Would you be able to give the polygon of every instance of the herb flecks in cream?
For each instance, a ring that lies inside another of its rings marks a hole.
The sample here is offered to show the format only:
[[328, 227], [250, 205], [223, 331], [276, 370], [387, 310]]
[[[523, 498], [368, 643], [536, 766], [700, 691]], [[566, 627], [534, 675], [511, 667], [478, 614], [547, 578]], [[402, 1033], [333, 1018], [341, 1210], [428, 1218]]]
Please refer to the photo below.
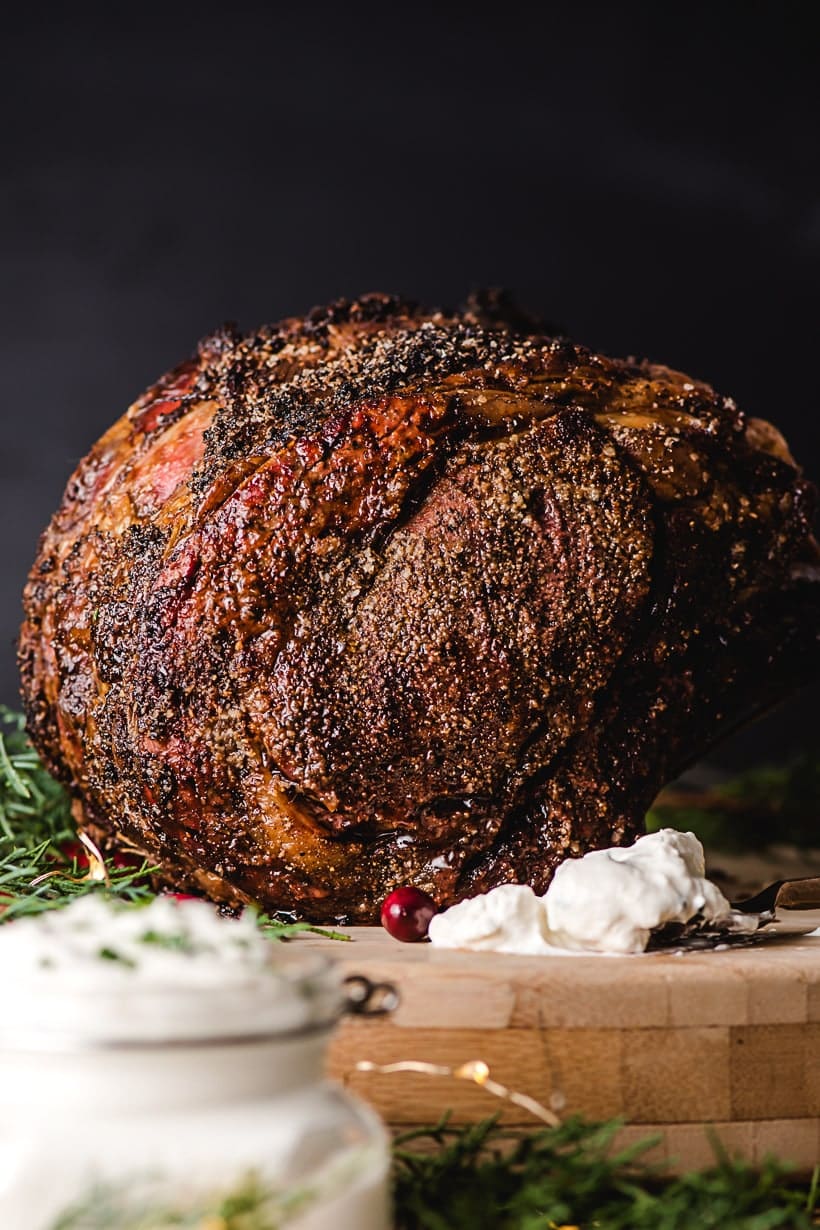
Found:
[[224, 918], [210, 902], [157, 898], [146, 906], [130, 906], [99, 895], [82, 897], [65, 908], [18, 920], [0, 929], [0, 955], [5, 991], [0, 1043], [5, 1032], [59, 1033], [122, 1040], [240, 1035], [329, 1025], [337, 1018], [341, 1003], [341, 976], [321, 955], [277, 943], [266, 935], [251, 911], [238, 918]]
[[37, 969], [47, 971], [52, 982], [59, 974], [94, 982], [102, 976], [108, 982], [115, 967], [123, 979], [138, 976], [148, 982], [192, 985], [211, 984], [227, 974], [234, 980], [238, 973], [254, 974], [271, 967], [271, 943], [259, 929], [252, 914], [234, 919], [223, 918], [206, 902], [158, 898], [146, 906], [122, 906], [97, 896], [85, 897], [59, 911], [50, 911], [0, 930], [0, 958], [6, 973], [30, 973]]

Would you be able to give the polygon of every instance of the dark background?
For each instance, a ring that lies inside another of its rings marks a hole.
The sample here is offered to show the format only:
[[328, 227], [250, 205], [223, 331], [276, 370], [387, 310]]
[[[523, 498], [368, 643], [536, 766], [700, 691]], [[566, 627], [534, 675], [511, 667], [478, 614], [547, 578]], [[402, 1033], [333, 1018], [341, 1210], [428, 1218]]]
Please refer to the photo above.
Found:
[[[646, 355], [701, 377], [780, 426], [809, 473], [818, 478], [818, 295], [820, 260], [818, 58], [811, 20], [816, 4], [616, 5], [496, 5], [489, 17], [478, 8], [308, 6], [286, 10], [271, 4], [146, 8], [106, 17], [73, 5], [56, 17], [39, 7], [4, 20], [3, 198], [0, 207], [2, 418], [0, 425], [0, 516], [3, 529], [0, 604], [0, 700], [17, 702], [13, 650], [21, 587], [41, 530], [78, 458], [144, 387], [191, 350], [199, 337], [228, 318], [250, 327], [334, 298], [377, 288], [450, 305], [479, 285], [503, 285], [587, 344], [611, 353]], [[818, 696], [804, 694], [717, 753], [719, 764], [783, 755], [812, 731]]]

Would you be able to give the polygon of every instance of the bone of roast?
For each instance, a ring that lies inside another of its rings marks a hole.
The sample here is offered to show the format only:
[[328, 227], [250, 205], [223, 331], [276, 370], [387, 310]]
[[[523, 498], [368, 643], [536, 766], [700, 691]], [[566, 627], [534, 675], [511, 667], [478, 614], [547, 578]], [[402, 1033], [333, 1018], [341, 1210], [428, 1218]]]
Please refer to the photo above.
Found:
[[136, 402], [81, 462], [42, 541], [26, 590], [19, 654], [30, 735], [48, 765], [71, 790], [79, 824], [107, 848], [136, 849], [161, 866], [164, 883], [233, 904], [251, 901], [317, 921], [374, 922], [384, 895], [398, 884], [414, 884], [445, 905], [504, 882], [526, 882], [543, 894], [555, 865], [569, 855], [634, 840], [659, 789], [724, 734], [818, 673], [819, 551], [810, 531], [814, 495], [775, 428], [745, 415], [704, 383], [658, 365], [604, 358], [521, 318], [493, 296], [478, 297], [461, 313], [426, 312], [395, 298], [371, 294], [243, 335], [225, 327]]

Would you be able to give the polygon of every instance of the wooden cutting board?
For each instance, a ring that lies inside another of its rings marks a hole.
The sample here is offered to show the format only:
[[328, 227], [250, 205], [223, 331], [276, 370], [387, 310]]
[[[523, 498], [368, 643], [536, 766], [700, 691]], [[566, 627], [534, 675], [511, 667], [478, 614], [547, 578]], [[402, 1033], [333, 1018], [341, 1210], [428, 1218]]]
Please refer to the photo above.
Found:
[[[305, 941], [325, 950], [349, 972], [396, 984], [401, 1002], [388, 1017], [345, 1019], [330, 1051], [329, 1073], [375, 1106], [388, 1123], [398, 1128], [433, 1122], [447, 1109], [456, 1123], [475, 1121], [499, 1111], [509, 1124], [539, 1125], [526, 1111], [494, 1097], [474, 1082], [449, 1076], [368, 1072], [356, 1067], [363, 1060], [382, 1066], [410, 1059], [453, 1068], [475, 1059], [487, 1064], [492, 1078], [565, 1115], [577, 1112], [592, 1119], [625, 1118], [624, 1143], [659, 1132], [663, 1139], [651, 1156], [677, 1170], [707, 1165], [714, 1156], [703, 1126], [712, 1124], [728, 1150], [756, 1162], [772, 1152], [806, 1170], [820, 1161], [820, 937], [785, 936], [754, 947], [622, 958], [590, 956], [520, 957], [433, 949], [429, 944], [401, 945], [377, 928], [354, 928], [349, 946], [312, 937]], [[820, 926], [820, 914], [800, 918]]]

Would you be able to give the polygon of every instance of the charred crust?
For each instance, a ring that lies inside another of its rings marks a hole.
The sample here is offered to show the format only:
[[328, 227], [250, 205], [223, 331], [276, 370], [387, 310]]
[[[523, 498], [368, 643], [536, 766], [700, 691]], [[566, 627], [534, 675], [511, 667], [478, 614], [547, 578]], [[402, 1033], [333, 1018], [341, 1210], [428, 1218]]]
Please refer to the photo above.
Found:
[[819, 550], [810, 530], [816, 498], [775, 429], [754, 422], [703, 383], [644, 360], [619, 361], [592, 353], [520, 311], [499, 291], [483, 291], [458, 312], [428, 311], [395, 296], [369, 294], [244, 334], [226, 324], [135, 403], [78, 468], [43, 539], [27, 587], [19, 656], [30, 735], [50, 765], [70, 785], [83, 820], [112, 842], [128, 841], [162, 862], [168, 879], [234, 904], [252, 899], [316, 919], [371, 921], [381, 897], [396, 883], [415, 882], [445, 903], [502, 881], [526, 879], [542, 889], [561, 857], [634, 837], [656, 790], [718, 736], [818, 671]]

